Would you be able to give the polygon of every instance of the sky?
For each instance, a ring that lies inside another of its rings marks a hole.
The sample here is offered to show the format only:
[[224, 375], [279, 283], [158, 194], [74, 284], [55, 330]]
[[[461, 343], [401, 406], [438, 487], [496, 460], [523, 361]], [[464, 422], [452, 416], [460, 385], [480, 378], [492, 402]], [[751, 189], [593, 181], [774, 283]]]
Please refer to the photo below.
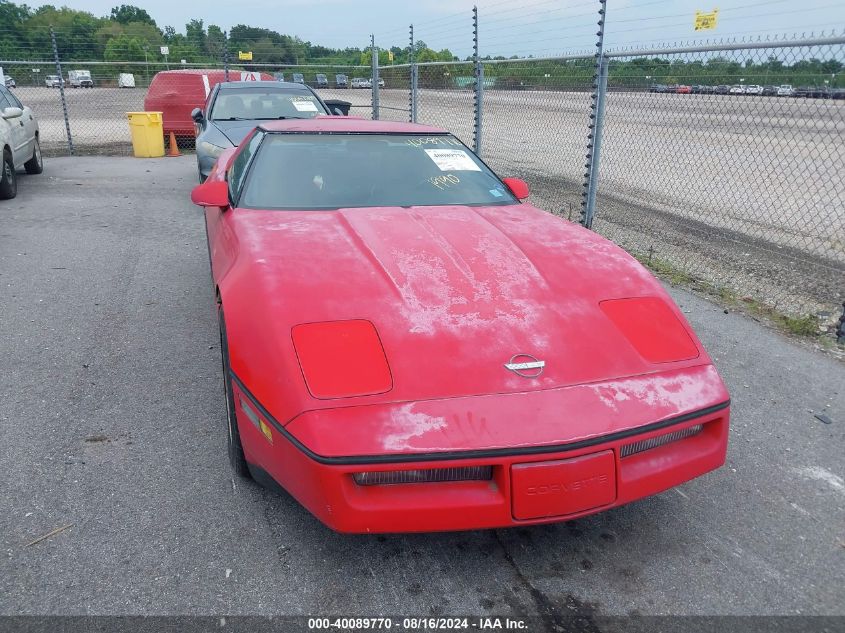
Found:
[[[407, 46], [409, 24], [414, 23], [416, 38], [436, 50], [446, 48], [463, 58], [472, 51], [472, 6], [478, 4], [481, 55], [541, 56], [580, 51], [594, 51], [598, 0], [415, 0], [408, 2], [381, 2], [362, 0], [241, 0], [221, 2], [217, 0], [76, 0], [64, 3], [55, 0], [49, 4], [64, 5], [102, 15], [109, 14], [111, 7], [123, 3], [134, 4], [147, 10], [160, 26], [171, 25], [184, 33], [184, 24], [194, 17], [227, 29], [240, 23], [267, 28], [311, 42], [337, 48], [367, 46], [372, 32], [379, 47]], [[835, 30], [839, 34], [845, 33], [845, 0], [607, 0], [606, 47], [618, 47], [750, 36], [770, 36]], [[695, 11], [709, 11], [719, 8], [717, 29], [695, 33], [693, 25]]]

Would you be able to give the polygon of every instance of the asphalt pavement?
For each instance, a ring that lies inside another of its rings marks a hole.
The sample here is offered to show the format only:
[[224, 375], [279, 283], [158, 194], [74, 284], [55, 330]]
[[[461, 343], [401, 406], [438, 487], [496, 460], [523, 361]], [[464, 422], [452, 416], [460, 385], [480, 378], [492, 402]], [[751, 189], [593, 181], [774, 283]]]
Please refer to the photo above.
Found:
[[71, 158], [48, 160], [43, 176], [20, 176], [17, 200], [0, 202], [0, 340], [4, 368], [0, 378], [0, 548], [0, 614], [475, 614], [519, 615], [706, 614], [845, 614], [845, 365], [680, 289], [672, 291], [714, 358], [733, 396], [733, 416], [728, 462], [721, 470], [647, 500], [575, 522], [538, 527], [463, 533], [384, 536], [340, 536], [323, 527], [290, 497], [232, 477], [227, 460], [218, 337], [201, 211], [188, 201], [196, 172], [193, 159]]

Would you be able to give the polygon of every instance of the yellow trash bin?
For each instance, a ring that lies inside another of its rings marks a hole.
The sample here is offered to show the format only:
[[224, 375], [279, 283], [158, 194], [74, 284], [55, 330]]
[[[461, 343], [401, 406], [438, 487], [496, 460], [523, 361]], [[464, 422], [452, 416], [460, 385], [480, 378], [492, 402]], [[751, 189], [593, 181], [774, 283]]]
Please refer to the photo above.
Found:
[[133, 149], [135, 157], [163, 157], [165, 152], [164, 147], [162, 112], [127, 112], [130, 127]]

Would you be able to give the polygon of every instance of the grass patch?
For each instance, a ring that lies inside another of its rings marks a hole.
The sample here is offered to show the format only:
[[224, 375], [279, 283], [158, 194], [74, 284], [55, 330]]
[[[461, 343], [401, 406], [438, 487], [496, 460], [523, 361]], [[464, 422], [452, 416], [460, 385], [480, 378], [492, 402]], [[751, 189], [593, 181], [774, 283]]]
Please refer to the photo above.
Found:
[[819, 319], [811, 314], [799, 316], [791, 316], [780, 312], [776, 309], [754, 298], [748, 297], [740, 297], [731, 289], [698, 279], [671, 263], [652, 254], [633, 254], [639, 261], [661, 278], [674, 285], [684, 286], [711, 296], [723, 305], [731, 307], [750, 315], [762, 318], [784, 332], [795, 336], [819, 339], [823, 338], [819, 328]]

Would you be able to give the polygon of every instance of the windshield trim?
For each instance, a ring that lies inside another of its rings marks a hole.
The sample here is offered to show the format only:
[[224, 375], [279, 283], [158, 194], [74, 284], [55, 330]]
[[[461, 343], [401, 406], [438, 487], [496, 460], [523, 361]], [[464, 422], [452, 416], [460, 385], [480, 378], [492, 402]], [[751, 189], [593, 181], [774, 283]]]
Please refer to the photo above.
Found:
[[[518, 199], [511, 193], [509, 188], [498, 174], [457, 136], [449, 132], [395, 132], [373, 131], [310, 131], [292, 130], [276, 131], [268, 130], [259, 124], [256, 128], [256, 133], [264, 133], [264, 137], [255, 153], [250, 160], [234, 207], [245, 210], [274, 212], [279, 211], [319, 212], [330, 211], [338, 211], [343, 209], [412, 208], [476, 207], [513, 206], [524, 204], [524, 201]], [[358, 205], [313, 207], [305, 208], [298, 206], [283, 207], [279, 206], [271, 207], [261, 207], [242, 205], [241, 200], [243, 194], [252, 182], [253, 170], [269, 137], [274, 134], [283, 135], [289, 134], [304, 135], [342, 135], [353, 136], [358, 135], [391, 136], [450, 137], [456, 140], [478, 160], [511, 196], [512, 200], [480, 202], [476, 203], [421, 205]]]

